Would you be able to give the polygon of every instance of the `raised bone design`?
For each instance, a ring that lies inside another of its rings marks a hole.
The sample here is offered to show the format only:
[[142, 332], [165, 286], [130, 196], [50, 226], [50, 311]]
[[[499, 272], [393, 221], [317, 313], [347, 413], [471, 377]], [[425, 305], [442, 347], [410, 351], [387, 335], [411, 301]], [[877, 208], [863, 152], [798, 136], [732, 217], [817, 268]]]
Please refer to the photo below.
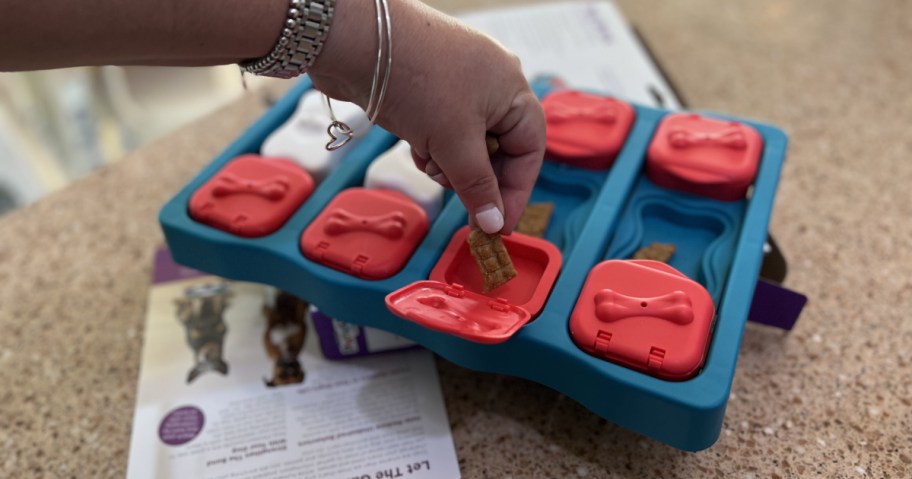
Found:
[[747, 146], [747, 141], [743, 132], [738, 124], [734, 124], [728, 128], [714, 133], [706, 132], [693, 132], [680, 127], [671, 129], [668, 134], [668, 139], [672, 147], [677, 148], [688, 148], [698, 146], [710, 146], [725, 147], [735, 149], [745, 149]]
[[369, 216], [359, 215], [339, 207], [330, 214], [324, 227], [324, 232], [329, 235], [338, 235], [364, 231], [374, 233], [392, 240], [402, 237], [405, 231], [406, 221], [405, 215], [401, 212], [397, 211], [375, 216]]
[[558, 103], [555, 103], [546, 110], [546, 116], [548, 121], [553, 122], [562, 122], [577, 119], [595, 120], [607, 123], [612, 123], [616, 121], [617, 117], [617, 110], [613, 105], [601, 103], [596, 105], [576, 106], [570, 106]]
[[239, 194], [249, 194], [275, 201], [282, 200], [285, 196], [289, 188], [289, 183], [287, 177], [280, 175], [261, 180], [254, 180], [243, 178], [228, 172], [224, 172], [219, 175], [217, 179], [220, 182], [213, 188], [212, 193], [214, 197], [221, 197]]
[[678, 290], [660, 296], [643, 298], [624, 295], [610, 289], [604, 289], [595, 294], [594, 301], [596, 306], [595, 315], [602, 322], [612, 322], [632, 317], [653, 317], [663, 319], [674, 323], [683, 325], [692, 322], [694, 318], [692, 303], [689, 296], [682, 291]]

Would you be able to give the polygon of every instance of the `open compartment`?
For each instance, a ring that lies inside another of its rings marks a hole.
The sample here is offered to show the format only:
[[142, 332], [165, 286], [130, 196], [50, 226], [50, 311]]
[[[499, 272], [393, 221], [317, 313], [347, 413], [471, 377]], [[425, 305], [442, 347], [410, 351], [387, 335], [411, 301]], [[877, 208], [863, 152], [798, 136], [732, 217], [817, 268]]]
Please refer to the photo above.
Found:
[[721, 297], [725, 280], [732, 262], [745, 208], [745, 201], [721, 202], [665, 189], [657, 186], [646, 178], [640, 178], [622, 215], [616, 232], [609, 244], [604, 259], [658, 259], [651, 250], [665, 249], [664, 261], [682, 273], [702, 284], [718, 303]]
[[[428, 281], [415, 283], [387, 296], [387, 305], [394, 314], [432, 329], [449, 333], [472, 341], [490, 343], [504, 341], [541, 311], [558, 276], [562, 264], [561, 254], [554, 245], [547, 241], [518, 233], [502, 237], [504, 245], [509, 253], [517, 275], [507, 283], [489, 292], [484, 292], [484, 280], [467, 242], [471, 229], [467, 225], [456, 232], [429, 275]], [[458, 311], [447, 306], [449, 321], [442, 320], [440, 303], [403, 302], [401, 298], [410, 296], [406, 292], [415, 289], [423, 291], [430, 287], [445, 293], [455, 288], [464, 299], [460, 304]], [[428, 309], [428, 314], [417, 314], [415, 308]], [[497, 304], [491, 306], [487, 304], [492, 301]], [[511, 312], [504, 317], [503, 312]], [[492, 308], [494, 312], [485, 312]]]
[[543, 232], [543, 238], [551, 242], [564, 253], [575, 244], [589, 216], [597, 195], [603, 184], [608, 172], [587, 170], [572, 166], [545, 161], [542, 166], [538, 179], [529, 199], [529, 205], [553, 205], [552, 211]]

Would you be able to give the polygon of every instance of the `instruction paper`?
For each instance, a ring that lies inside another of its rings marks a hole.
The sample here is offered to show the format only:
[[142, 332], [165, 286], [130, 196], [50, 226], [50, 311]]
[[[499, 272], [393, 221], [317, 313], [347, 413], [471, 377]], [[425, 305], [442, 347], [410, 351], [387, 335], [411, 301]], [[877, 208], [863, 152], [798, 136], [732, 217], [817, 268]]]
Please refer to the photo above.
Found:
[[156, 277], [149, 296], [144, 346], [129, 460], [128, 478], [272, 479], [289, 478], [389, 479], [459, 478], [458, 465], [432, 354], [422, 348], [331, 362], [323, 356], [306, 304], [263, 285], [232, 282], [177, 266], [165, 250], [156, 256]]
[[681, 109], [679, 101], [628, 22], [613, 3], [601, 1], [597, 2], [568, 2], [501, 8], [465, 13], [459, 19], [495, 38], [520, 57], [525, 76], [531, 80], [541, 76], [553, 76], [563, 80], [569, 86], [576, 89], [589, 89], [645, 105], [671, 109]]

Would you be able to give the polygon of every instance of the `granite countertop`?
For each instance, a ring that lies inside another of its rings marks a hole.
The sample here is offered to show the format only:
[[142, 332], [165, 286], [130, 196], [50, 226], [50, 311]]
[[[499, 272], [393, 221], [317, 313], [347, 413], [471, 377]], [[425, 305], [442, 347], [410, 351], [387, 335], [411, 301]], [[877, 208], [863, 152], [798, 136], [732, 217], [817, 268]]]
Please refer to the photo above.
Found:
[[[719, 111], [781, 125], [792, 138], [771, 228], [791, 263], [787, 285], [812, 298], [800, 321], [791, 334], [752, 325], [746, 331], [721, 439], [701, 453], [684, 453], [606, 422], [566, 397], [528, 381], [474, 372], [438, 361], [463, 477], [766, 477], [912, 477], [912, 262], [912, 129], [912, 60], [912, 1], [830, 2], [825, 0], [754, 2], [623, 0], [620, 7], [641, 31], [693, 109]], [[126, 468], [152, 254], [163, 241], [156, 217], [159, 207], [265, 109], [264, 94], [249, 94], [242, 100], [33, 205], [0, 219], [0, 477], [123, 477]], [[484, 1], [453, 0], [430, 2], [448, 11], [484, 6]]]

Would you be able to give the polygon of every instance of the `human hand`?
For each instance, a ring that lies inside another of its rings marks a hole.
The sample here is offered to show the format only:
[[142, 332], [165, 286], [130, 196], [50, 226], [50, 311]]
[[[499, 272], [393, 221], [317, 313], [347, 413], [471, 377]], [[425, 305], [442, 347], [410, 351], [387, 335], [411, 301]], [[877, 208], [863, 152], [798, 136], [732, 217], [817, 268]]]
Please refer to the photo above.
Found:
[[[415, 164], [444, 186], [453, 188], [469, 212], [469, 221], [489, 233], [509, 233], [515, 228], [537, 178], [544, 152], [545, 123], [541, 107], [523, 76], [518, 59], [494, 40], [414, 0], [389, 0], [393, 39], [392, 66], [385, 100], [381, 106], [378, 123], [412, 145]], [[367, 106], [376, 58], [376, 19], [374, 10], [352, 0], [336, 0], [336, 16], [323, 52], [310, 72], [316, 87], [334, 98]], [[489, 158], [485, 143], [487, 132], [499, 140], [499, 151]]]

